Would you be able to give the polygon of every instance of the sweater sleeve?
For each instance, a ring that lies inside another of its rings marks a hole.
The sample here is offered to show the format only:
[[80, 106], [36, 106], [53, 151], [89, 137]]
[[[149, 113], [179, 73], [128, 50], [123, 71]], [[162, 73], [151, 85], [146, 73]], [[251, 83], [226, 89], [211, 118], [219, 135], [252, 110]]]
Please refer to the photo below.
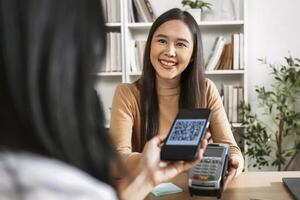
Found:
[[238, 175], [242, 172], [244, 165], [244, 159], [242, 155], [241, 151], [237, 144], [235, 140], [226, 114], [223, 105], [221, 98], [217, 89], [215, 85], [212, 81], [208, 80], [207, 81], [207, 105], [212, 111], [212, 116], [210, 128], [213, 141], [213, 142], [218, 143], [224, 143], [229, 144], [230, 148], [230, 157], [238, 160], [239, 164], [238, 170], [236, 175]]
[[121, 158], [129, 170], [134, 169], [138, 165], [140, 158], [140, 153], [132, 151], [133, 125], [135, 121], [134, 115], [137, 111], [137, 102], [132, 92], [127, 84], [122, 84], [117, 87], [113, 98], [111, 114], [110, 129], [110, 133], [112, 137], [115, 147]]

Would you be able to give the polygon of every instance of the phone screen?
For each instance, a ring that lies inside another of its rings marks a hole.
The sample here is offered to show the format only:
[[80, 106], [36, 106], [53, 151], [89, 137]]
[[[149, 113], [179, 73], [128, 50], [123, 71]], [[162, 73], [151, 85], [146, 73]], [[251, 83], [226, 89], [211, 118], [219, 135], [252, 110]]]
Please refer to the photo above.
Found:
[[205, 153], [204, 151], [204, 156], [211, 157], [221, 157], [223, 155], [223, 151], [225, 151], [221, 148], [206, 148]]
[[189, 146], [193, 146], [198, 145], [200, 139], [203, 133], [203, 129], [205, 129], [206, 119], [177, 119], [173, 127], [166, 143], [166, 145], [174, 145], [178, 146], [180, 145]]
[[207, 127], [209, 126], [211, 115], [211, 111], [208, 109], [180, 109], [171, 127], [167, 137], [163, 146], [161, 150], [161, 159], [169, 161], [189, 161], [197, 159], [198, 154], [201, 143], [200, 142], [204, 135]]

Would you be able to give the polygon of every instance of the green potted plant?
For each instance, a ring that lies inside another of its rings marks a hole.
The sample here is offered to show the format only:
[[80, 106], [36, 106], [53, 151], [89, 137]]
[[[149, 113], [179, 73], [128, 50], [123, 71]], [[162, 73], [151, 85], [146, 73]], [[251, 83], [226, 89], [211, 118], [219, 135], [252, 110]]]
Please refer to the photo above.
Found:
[[181, 3], [183, 6], [183, 7], [187, 8], [187, 11], [194, 17], [197, 22], [200, 22], [201, 20], [201, 13], [202, 13], [204, 9], [211, 9], [212, 4], [199, 0], [182, 0]]
[[259, 115], [254, 112], [249, 104], [244, 102], [241, 107], [242, 115], [243, 115], [242, 124], [245, 129], [242, 135], [245, 140], [247, 147], [246, 154], [252, 161], [251, 166], [260, 168], [264, 166], [271, 166], [276, 167], [278, 171], [284, 170], [288, 170], [289, 166], [300, 153], [300, 111], [299, 107], [300, 99], [300, 60], [291, 56], [285, 58], [286, 64], [278, 66], [276, 65], [267, 63], [266, 59], [259, 59], [263, 64], [267, 64], [271, 69], [271, 73], [274, 79], [274, 82], [269, 90], [264, 87], [256, 87], [257, 98], [259, 105], [263, 112]]

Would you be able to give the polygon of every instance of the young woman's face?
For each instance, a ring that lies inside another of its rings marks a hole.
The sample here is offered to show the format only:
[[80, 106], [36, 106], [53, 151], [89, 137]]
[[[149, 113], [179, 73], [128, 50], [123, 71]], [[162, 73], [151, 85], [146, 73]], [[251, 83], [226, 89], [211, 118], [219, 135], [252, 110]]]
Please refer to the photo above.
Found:
[[151, 42], [150, 59], [153, 66], [158, 76], [163, 79], [172, 79], [180, 77], [181, 73], [185, 70], [191, 59], [193, 51], [194, 44], [192, 35], [187, 25], [183, 22], [179, 20], [171, 20], [164, 23], [156, 30], [154, 34]]

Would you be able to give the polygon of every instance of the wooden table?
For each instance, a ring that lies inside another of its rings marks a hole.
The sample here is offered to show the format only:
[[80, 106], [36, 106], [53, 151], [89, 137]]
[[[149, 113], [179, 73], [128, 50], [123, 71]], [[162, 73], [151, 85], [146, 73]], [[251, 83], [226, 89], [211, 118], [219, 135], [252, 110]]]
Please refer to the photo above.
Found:
[[[285, 187], [282, 182], [282, 177], [300, 177], [300, 171], [279, 172], [275, 171], [269, 172], [244, 172], [239, 176], [232, 181], [225, 192], [223, 192], [221, 200], [291, 200], [293, 199], [291, 195]], [[175, 184], [183, 189], [182, 193], [173, 194], [160, 197], [155, 197], [152, 193], [147, 196], [146, 200], [175, 200], [198, 199], [209, 200], [216, 199], [216, 197], [204, 197], [196, 196], [190, 197], [187, 184], [187, 174], [183, 173], [171, 181], [171, 182]]]

